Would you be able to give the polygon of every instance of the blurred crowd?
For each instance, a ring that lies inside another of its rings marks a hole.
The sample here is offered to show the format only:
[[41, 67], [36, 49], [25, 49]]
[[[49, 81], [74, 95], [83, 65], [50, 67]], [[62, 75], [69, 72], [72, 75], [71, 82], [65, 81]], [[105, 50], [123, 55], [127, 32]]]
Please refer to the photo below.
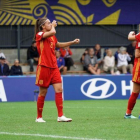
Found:
[[[98, 75], [102, 73], [113, 74], [113, 75], [118, 74], [122, 74], [120, 73], [127, 74], [132, 73], [135, 55], [134, 56], [135, 51], [136, 41], [133, 41], [131, 44], [126, 47], [121, 46], [114, 54], [110, 48], [105, 48], [103, 53], [101, 52], [101, 48], [100, 44], [96, 44], [94, 47], [90, 48], [86, 48], [82, 55], [80, 59], [80, 61], [83, 66], [83, 70], [90, 74]], [[56, 49], [54, 53], [55, 53], [59, 70], [62, 74], [66, 74], [70, 69], [72, 66], [75, 70], [77, 68], [72, 57], [72, 52], [69, 46], [65, 48]], [[17, 75], [23, 75], [22, 68], [19, 63], [19, 59], [15, 59], [14, 64], [9, 69], [9, 63], [6, 58], [4, 54], [5, 53], [0, 52], [0, 76]], [[27, 61], [30, 67], [30, 72], [34, 72], [34, 65], [37, 65], [39, 60], [39, 55], [37, 51], [36, 43], [34, 40], [31, 45], [27, 50]]]
[[135, 51], [136, 41], [133, 41], [131, 44], [126, 47], [121, 46], [117, 51], [113, 54], [112, 50], [109, 48], [105, 48], [103, 55], [101, 55], [101, 46], [98, 44], [96, 44], [94, 48], [90, 48], [84, 50], [86, 51], [82, 54], [82, 56], [80, 60], [83, 65], [83, 69], [87, 71], [88, 73], [93, 74], [100, 74], [102, 71], [102, 73], [115, 74], [132, 74], [133, 67], [135, 55]]

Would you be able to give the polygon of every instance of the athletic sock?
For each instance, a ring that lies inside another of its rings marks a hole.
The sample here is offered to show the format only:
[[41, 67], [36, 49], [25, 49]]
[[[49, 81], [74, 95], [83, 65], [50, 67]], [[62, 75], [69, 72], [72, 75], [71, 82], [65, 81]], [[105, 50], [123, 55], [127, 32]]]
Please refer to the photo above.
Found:
[[128, 105], [126, 113], [127, 115], [131, 114], [132, 111], [136, 103], [136, 101], [139, 95], [139, 93], [135, 93], [133, 91], [128, 101]]
[[55, 93], [55, 100], [58, 112], [58, 117], [64, 116], [63, 115], [63, 105], [62, 92], [58, 93]]
[[43, 107], [44, 105], [45, 96], [38, 96], [37, 105], [37, 119], [40, 118], [42, 118]]

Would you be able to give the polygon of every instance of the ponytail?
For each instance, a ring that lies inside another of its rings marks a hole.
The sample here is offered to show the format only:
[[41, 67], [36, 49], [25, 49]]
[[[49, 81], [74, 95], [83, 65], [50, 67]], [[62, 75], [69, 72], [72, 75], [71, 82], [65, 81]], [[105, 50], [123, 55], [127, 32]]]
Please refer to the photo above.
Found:
[[36, 34], [43, 29], [42, 28], [43, 22], [44, 24], [47, 18], [39, 18], [41, 19], [37, 19], [35, 24], [35, 28], [34, 32], [35, 32], [34, 36], [34, 40], [36, 40]]

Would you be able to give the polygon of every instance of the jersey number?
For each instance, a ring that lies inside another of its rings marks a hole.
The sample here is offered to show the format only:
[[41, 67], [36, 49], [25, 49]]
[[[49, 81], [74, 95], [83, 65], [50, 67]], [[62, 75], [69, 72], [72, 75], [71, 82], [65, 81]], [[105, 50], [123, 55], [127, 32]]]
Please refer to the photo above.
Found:
[[53, 43], [51, 41], [50, 48], [53, 48]]

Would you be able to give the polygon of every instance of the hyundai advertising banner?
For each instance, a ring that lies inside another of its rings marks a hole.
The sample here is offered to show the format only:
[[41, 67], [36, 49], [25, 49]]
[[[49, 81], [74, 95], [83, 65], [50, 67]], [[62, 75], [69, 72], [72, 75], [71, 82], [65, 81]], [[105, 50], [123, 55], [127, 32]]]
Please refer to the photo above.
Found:
[[64, 98], [64, 100], [82, 100], [99, 99], [128, 99], [131, 93], [133, 82], [131, 81], [132, 77], [132, 75], [123, 75], [117, 76], [107, 75], [105, 76], [72, 76], [74, 77], [68, 76], [63, 76]]
[[[38, 94], [33, 95], [35, 94], [34, 93], [35, 89], [36, 91], [40, 89], [35, 85], [35, 76], [20, 76], [22, 77], [18, 76], [20, 77], [0, 77], [0, 101], [4, 102], [8, 102], [23, 101], [32, 101], [36, 100], [36, 99], [38, 95]], [[54, 100], [54, 91], [51, 85], [49, 89], [48, 88], [48, 93], [46, 97], [47, 100]]]
[[[88, 75], [84, 76], [62, 76], [63, 82], [63, 94], [64, 100], [95, 100], [104, 99], [128, 99], [130, 95], [132, 90], [133, 82], [131, 81], [132, 77], [132, 75], [121, 75], [111, 76], [113, 75], [95, 76]], [[39, 89], [35, 84], [35, 76], [23, 76], [21, 77], [0, 77], [0, 102], [4, 102], [23, 101], [34, 101], [37, 96], [34, 96], [34, 90], [38, 90]], [[52, 86], [50, 86], [47, 93], [46, 100], [54, 100], [54, 97], [55, 93]]]

